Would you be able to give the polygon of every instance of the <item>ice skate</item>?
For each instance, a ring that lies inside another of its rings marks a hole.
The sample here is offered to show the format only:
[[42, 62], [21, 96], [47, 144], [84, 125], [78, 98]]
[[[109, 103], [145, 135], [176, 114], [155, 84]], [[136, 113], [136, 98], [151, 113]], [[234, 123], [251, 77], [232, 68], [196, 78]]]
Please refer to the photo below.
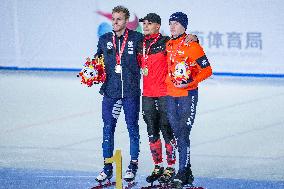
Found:
[[95, 179], [98, 183], [97, 185], [91, 188], [92, 189], [101, 189], [106, 188], [112, 186], [113, 186], [117, 183], [115, 182], [111, 182], [111, 180], [109, 179], [111, 179], [113, 175], [112, 170], [108, 171], [103, 170]]
[[159, 183], [164, 184], [170, 183], [173, 179], [175, 175], [175, 169], [171, 167], [167, 167], [164, 171], [162, 175], [162, 177], [161, 175], [158, 179]]
[[102, 183], [108, 180], [109, 181], [112, 177], [113, 176], [112, 171], [107, 172], [104, 171], [100, 172], [100, 173], [96, 178], [95, 180], [100, 183]]
[[184, 170], [178, 172], [171, 183], [171, 185], [170, 183], [171, 188], [178, 189], [182, 189], [184, 187], [192, 188], [194, 187], [193, 184], [194, 178], [192, 174], [191, 168], [189, 167]]
[[138, 162], [132, 161], [131, 161], [129, 166], [128, 167], [128, 171], [127, 169], [126, 173], [124, 177], [124, 180], [129, 183], [134, 181], [135, 179], [136, 174], [138, 167]]
[[146, 179], [147, 182], [153, 184], [154, 181], [158, 180], [158, 178], [159, 178], [163, 175], [164, 169], [165, 168], [158, 166], [160, 165], [155, 165], [155, 167], [151, 175], [149, 175]]

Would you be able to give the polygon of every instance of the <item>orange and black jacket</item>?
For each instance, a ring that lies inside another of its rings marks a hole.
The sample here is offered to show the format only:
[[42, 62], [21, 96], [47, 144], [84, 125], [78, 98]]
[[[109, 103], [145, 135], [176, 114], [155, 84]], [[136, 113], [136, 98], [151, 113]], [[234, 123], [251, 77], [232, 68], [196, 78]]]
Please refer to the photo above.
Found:
[[198, 42], [192, 42], [187, 44], [187, 43], [182, 42], [186, 36], [186, 34], [184, 34], [179, 37], [175, 39], [171, 39], [167, 42], [166, 47], [167, 54], [168, 72], [171, 73], [175, 72], [176, 65], [181, 62], [186, 62], [189, 67], [191, 73], [191, 77], [192, 81], [187, 88], [177, 88], [172, 81], [171, 75], [167, 74], [166, 82], [167, 86], [167, 95], [176, 97], [183, 96], [188, 96], [188, 90], [192, 90], [197, 88], [199, 83], [212, 75], [212, 69], [210, 64], [202, 48]]

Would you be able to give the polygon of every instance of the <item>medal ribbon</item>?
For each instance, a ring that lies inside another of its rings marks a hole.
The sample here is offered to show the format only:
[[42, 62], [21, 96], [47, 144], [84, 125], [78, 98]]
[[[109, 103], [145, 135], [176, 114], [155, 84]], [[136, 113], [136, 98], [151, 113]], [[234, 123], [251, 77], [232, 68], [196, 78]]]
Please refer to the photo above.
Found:
[[171, 65], [173, 64], [173, 61], [175, 57], [176, 57], [179, 50], [179, 49], [184, 42], [185, 40], [185, 38], [183, 38], [179, 44], [174, 55], [173, 54], [173, 45], [171, 45], [171, 51], [170, 55]]
[[185, 36], [181, 41], [177, 47], [175, 54], [173, 56], [173, 45], [171, 45], [171, 48], [170, 53], [171, 51], [170, 56], [170, 65], [168, 67], [168, 72], [171, 77], [173, 77], [173, 74], [170, 68], [171, 64], [172, 66], [174, 62], [173, 61], [175, 57], [176, 57], [179, 50], [179, 49], [184, 42], [185, 40]]
[[121, 57], [123, 53], [126, 43], [126, 42], [128, 38], [128, 29], [126, 29], [124, 38], [122, 44], [122, 45], [119, 51], [119, 55], [118, 52], [116, 50], [117, 48], [115, 38], [115, 33], [113, 33], [113, 38], [112, 36], [113, 44], [116, 54], [116, 65], [120, 65], [121, 63]]
[[[151, 46], [157, 42], [161, 35], [160, 32], [157, 37], [152, 41], [146, 51], [146, 38], [144, 38], [143, 43], [143, 57], [145, 61], [145, 64], [147, 59], [148, 59], [148, 55], [150, 51]], [[144, 66], [147, 67], [147, 66], [148, 65]]]

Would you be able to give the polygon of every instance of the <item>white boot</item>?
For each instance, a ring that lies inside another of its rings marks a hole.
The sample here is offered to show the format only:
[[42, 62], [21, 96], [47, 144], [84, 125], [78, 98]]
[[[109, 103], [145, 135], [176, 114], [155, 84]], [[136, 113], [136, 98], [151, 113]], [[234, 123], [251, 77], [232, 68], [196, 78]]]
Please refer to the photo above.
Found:
[[131, 161], [129, 166], [128, 167], [128, 171], [127, 169], [126, 173], [124, 177], [124, 179], [126, 182], [130, 182], [134, 181], [138, 167], [138, 161]]
[[135, 175], [131, 170], [127, 170], [125, 175], [124, 178], [125, 181], [130, 182], [134, 180], [135, 179]]
[[103, 171], [96, 177], [95, 181], [96, 180], [98, 182], [103, 182], [107, 180], [108, 178], [108, 180], [112, 178], [112, 174], [108, 175]]

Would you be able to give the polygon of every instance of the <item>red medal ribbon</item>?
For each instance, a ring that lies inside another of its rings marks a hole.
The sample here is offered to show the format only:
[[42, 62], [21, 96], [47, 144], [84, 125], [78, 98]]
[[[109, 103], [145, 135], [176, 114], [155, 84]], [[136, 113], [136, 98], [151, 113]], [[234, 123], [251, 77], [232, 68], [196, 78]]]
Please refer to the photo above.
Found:
[[184, 42], [185, 40], [185, 38], [183, 38], [179, 44], [176, 51], [174, 55], [173, 54], [173, 45], [171, 45], [171, 51], [170, 56], [171, 64], [173, 64], [173, 61], [175, 57], [176, 57], [179, 50], [179, 49]]
[[[161, 35], [160, 32], [157, 37], [152, 41], [146, 51], [146, 42], [147, 38], [145, 37], [143, 41], [143, 57], [145, 61], [145, 64], [148, 58], [148, 55], [150, 51], [151, 46], [157, 42]], [[147, 67], [147, 66], [148, 65], [144, 66]]]
[[[170, 65], [168, 67], [168, 72], [171, 77], [173, 76], [173, 74], [171, 70], [170, 71], [170, 66], [173, 65], [174, 62], [173, 61], [175, 57], [176, 57], [179, 50], [179, 49], [183, 43], [184, 43], [185, 39], [186, 38], [184, 37], [179, 44], [176, 51], [174, 55], [173, 54], [173, 45], [171, 45], [170, 56]], [[183, 35], [185, 36], [185, 34]]]
[[116, 65], [120, 65], [121, 61], [121, 57], [123, 53], [126, 43], [126, 42], [128, 38], [128, 29], [126, 29], [124, 37], [121, 48], [120, 47], [119, 54], [117, 53], [116, 48], [117, 48], [115, 40], [115, 33], [113, 33], [113, 38], [112, 36], [113, 44], [116, 54]]

